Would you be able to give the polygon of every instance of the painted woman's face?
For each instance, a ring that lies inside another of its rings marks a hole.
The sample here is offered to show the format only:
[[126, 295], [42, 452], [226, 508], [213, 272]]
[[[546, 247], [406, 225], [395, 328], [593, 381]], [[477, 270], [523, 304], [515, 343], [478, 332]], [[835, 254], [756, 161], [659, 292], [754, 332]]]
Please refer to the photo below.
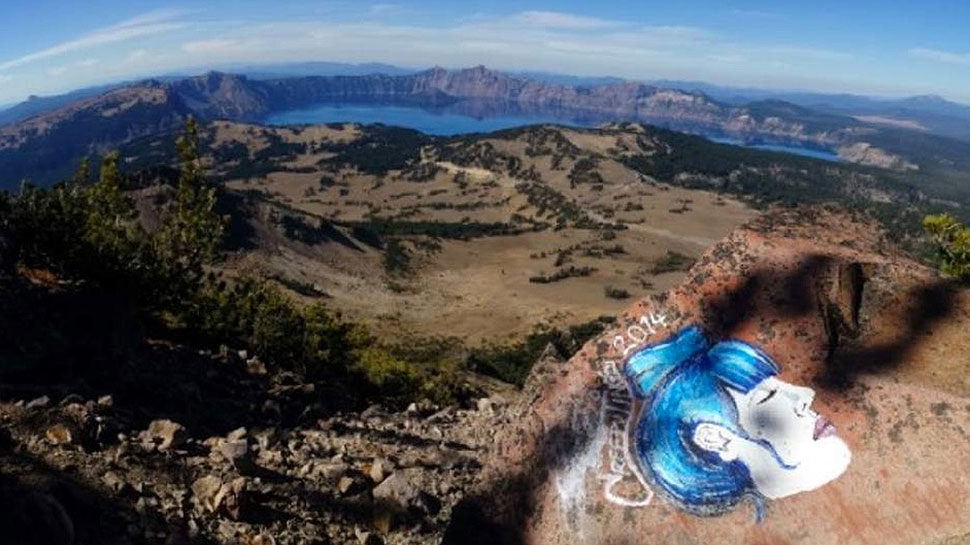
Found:
[[[737, 445], [737, 457], [748, 466], [755, 485], [764, 496], [771, 498], [777, 498], [816, 488], [838, 477], [847, 468], [851, 455], [847, 445], [838, 437], [834, 425], [811, 409], [814, 393], [813, 389], [792, 385], [771, 376], [745, 394], [728, 388], [736, 405], [740, 425], [754, 442], [745, 441], [746, 445]], [[762, 442], [769, 444], [778, 456], [774, 457]]]

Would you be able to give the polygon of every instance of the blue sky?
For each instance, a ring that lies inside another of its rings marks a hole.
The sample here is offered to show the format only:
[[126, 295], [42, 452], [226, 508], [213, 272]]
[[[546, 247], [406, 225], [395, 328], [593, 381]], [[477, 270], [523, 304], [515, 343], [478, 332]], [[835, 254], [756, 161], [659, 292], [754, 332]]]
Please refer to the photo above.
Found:
[[882, 0], [793, 2], [655, 1], [592, 2], [588, 1], [529, 2], [502, 0], [461, 2], [436, 0], [408, 2], [218, 0], [210, 2], [163, 3], [138, 0], [3, 0], [0, 6], [0, 104], [21, 100], [29, 94], [49, 94], [100, 83], [174, 72], [192, 72], [223, 64], [301, 61], [383, 62], [412, 67], [486, 65], [497, 69], [536, 70], [581, 75], [608, 75], [636, 79], [684, 79], [731, 85], [886, 95], [937, 94], [970, 104], [970, 1], [912, 1]]

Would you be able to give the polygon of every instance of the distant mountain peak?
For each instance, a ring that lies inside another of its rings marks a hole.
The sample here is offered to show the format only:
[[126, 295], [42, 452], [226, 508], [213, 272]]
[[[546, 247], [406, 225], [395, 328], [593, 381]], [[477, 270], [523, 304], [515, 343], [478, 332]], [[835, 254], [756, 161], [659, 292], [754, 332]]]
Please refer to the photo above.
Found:
[[935, 94], [925, 94], [923, 95], [918, 95], [907, 98], [906, 101], [908, 102], [924, 104], [935, 104], [939, 105], [946, 104], [950, 104], [951, 102], [939, 95]]

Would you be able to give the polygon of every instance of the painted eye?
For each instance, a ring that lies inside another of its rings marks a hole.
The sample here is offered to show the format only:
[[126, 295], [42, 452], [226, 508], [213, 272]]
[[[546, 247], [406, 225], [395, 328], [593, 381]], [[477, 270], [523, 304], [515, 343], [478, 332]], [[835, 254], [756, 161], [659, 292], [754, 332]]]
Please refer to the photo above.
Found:
[[773, 389], [769, 391], [763, 390], [758, 393], [755, 399], [755, 403], [760, 405], [766, 402], [770, 399], [777, 393], [777, 389]]

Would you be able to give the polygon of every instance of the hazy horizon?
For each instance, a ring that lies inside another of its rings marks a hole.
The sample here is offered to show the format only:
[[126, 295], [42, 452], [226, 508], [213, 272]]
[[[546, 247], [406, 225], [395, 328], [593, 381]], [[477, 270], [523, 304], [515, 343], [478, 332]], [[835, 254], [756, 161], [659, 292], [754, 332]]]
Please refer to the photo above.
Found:
[[30, 95], [52, 95], [88, 86], [173, 73], [190, 73], [233, 64], [283, 64], [305, 62], [378, 63], [418, 68], [439, 65], [453, 69], [481, 64], [503, 72], [536, 71], [586, 77], [614, 77], [642, 81], [669, 79], [732, 87], [896, 97], [933, 94], [964, 103], [970, 102], [970, 50], [962, 33], [949, 22], [970, 19], [970, 5], [939, 0], [916, 8], [866, 1], [847, 6], [825, 1], [808, 6], [778, 6], [765, 2], [739, 2], [727, 7], [709, 0], [680, 6], [615, 3], [592, 6], [577, 2], [469, 3], [458, 6], [435, 0], [408, 3], [357, 5], [345, 2], [282, 2], [269, 8], [255, 1], [207, 3], [206, 8], [162, 7], [147, 1], [94, 0], [81, 6], [55, 0], [15, 1], [4, 7], [4, 32], [0, 33], [0, 104], [16, 103]]
[[825, 95], [848, 95], [883, 100], [905, 99], [921, 96], [938, 96], [948, 101], [970, 106], [970, 100], [959, 100], [936, 93], [860, 93], [848, 91], [831, 91], [792, 87], [753, 86], [728, 84], [710, 80], [661, 78], [629, 78], [608, 74], [586, 74], [559, 72], [552, 70], [525, 70], [484, 65], [485, 64], [446, 66], [436, 63], [421, 67], [396, 65], [377, 61], [354, 63], [346, 63], [325, 59], [300, 61], [265, 63], [240, 63], [208, 65], [188, 67], [178, 70], [116, 78], [85, 85], [44, 93], [35, 93], [8, 101], [0, 102], [0, 110], [14, 106], [28, 100], [31, 96], [44, 97], [55, 96], [89, 88], [124, 84], [156, 78], [176, 78], [200, 76], [210, 72], [219, 72], [246, 75], [247, 69], [256, 69], [270, 71], [274, 68], [284, 68], [313, 63], [351, 66], [383, 65], [399, 70], [418, 72], [438, 67], [450, 70], [461, 70], [483, 65], [490, 70], [515, 76], [532, 75], [544, 75], [552, 78], [601, 79], [615, 79], [647, 83], [670, 82], [735, 90], [739, 92], [751, 91], [756, 92], [776, 92], [780, 94], [790, 94], [805, 93]]

